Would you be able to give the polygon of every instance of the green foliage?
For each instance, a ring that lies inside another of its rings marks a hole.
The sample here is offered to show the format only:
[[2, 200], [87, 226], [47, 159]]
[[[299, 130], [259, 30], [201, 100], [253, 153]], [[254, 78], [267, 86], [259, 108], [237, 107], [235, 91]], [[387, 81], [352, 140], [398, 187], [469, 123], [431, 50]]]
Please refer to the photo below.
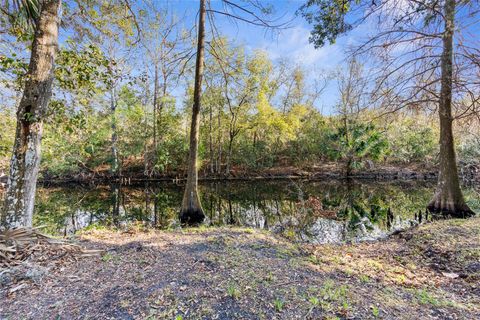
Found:
[[397, 119], [395, 125], [392, 126], [388, 133], [392, 158], [397, 159], [400, 161], [410, 163], [408, 162], [423, 161], [432, 162], [438, 149], [438, 143], [437, 139], [438, 133], [432, 124], [425, 120], [419, 120], [420, 116], [415, 118]]
[[18, 90], [22, 87], [24, 78], [28, 68], [28, 64], [24, 58], [19, 58], [16, 53], [12, 52], [10, 57], [0, 55], [0, 72], [10, 76], [13, 81], [2, 81], [6, 88]]
[[[97, 46], [90, 44], [80, 48], [70, 39], [65, 42], [67, 48], [63, 48], [59, 52], [56, 60], [55, 77], [60, 89], [73, 91], [84, 90], [87, 96], [91, 96], [103, 87], [108, 86], [110, 77], [108, 66], [111, 62], [105, 57], [101, 50]], [[79, 102], [86, 102], [84, 100]]]
[[328, 151], [330, 156], [333, 160], [344, 160], [347, 164], [347, 172], [354, 168], [359, 168], [363, 165], [362, 160], [366, 158], [377, 160], [388, 151], [388, 142], [383, 134], [371, 123], [362, 123], [358, 121], [349, 121], [346, 125], [340, 120], [334, 132], [330, 135], [331, 144]]
[[350, 0], [346, 1], [342, 0], [309, 0], [299, 9], [299, 13], [306, 19], [308, 23], [313, 24], [313, 30], [311, 31], [310, 42], [314, 44], [316, 48], [322, 47], [328, 42], [331, 44], [335, 43], [337, 37], [349, 31], [353, 28], [352, 24], [346, 21], [346, 15], [350, 10], [353, 2], [358, 4], [359, 0]]
[[[214, 42], [216, 56], [207, 52], [205, 81], [207, 85], [202, 98], [202, 122], [199, 147], [201, 168], [219, 174], [226, 171], [262, 169], [280, 166], [310, 167], [326, 161], [340, 161], [346, 163], [349, 169], [360, 168], [369, 160], [385, 160], [407, 162], [432, 162], [436, 159], [438, 130], [426, 119], [409, 115], [394, 120], [395, 125], [381, 126], [374, 113], [353, 112], [355, 101], [347, 101], [341, 116], [323, 116], [309, 99], [311, 93], [305, 83], [308, 72], [297, 66], [272, 62], [265, 52], [259, 51], [249, 54], [242, 48], [231, 45], [226, 38]], [[114, 80], [116, 91], [116, 106], [115, 117], [119, 163], [123, 170], [153, 171], [158, 174], [182, 175], [188, 156], [189, 127], [192, 90], [187, 90], [183, 108], [178, 108], [178, 101], [167, 92], [159, 98], [159, 109], [154, 120], [152, 102], [152, 83], [145, 73], [134, 76], [121, 74], [118, 60], [108, 58], [99, 44], [86, 44], [68, 39], [59, 52], [55, 74], [54, 95], [50, 103], [44, 130], [42, 152], [42, 172], [52, 175], [64, 175], [105, 170], [111, 158], [112, 129], [109, 90]], [[25, 58], [11, 54], [0, 58], [0, 69], [6, 80], [2, 82], [18, 90], [27, 66]], [[2, 106], [1, 113], [3, 131], [0, 135], [0, 153], [2, 168], [6, 168], [14, 136], [15, 122], [12, 106]], [[478, 157], [476, 139], [459, 140], [459, 158], [473, 161]], [[89, 14], [99, 17], [103, 9], [98, 8]], [[156, 128], [156, 147], [153, 138], [154, 124]], [[344, 214], [361, 214], [351, 207], [353, 211]], [[363, 210], [368, 213], [372, 209], [367, 206]]]
[[367, 283], [371, 280], [370, 279], [367, 275], [360, 275], [360, 277], [359, 278], [362, 283]]
[[456, 145], [458, 145], [457, 149], [459, 157], [463, 162], [470, 164], [478, 164], [480, 157], [480, 140], [478, 136], [474, 134], [468, 135]]
[[112, 260], [113, 259], [113, 255], [111, 253], [107, 253], [103, 255], [101, 259], [102, 259], [103, 262], [108, 262]]
[[329, 279], [324, 282], [324, 283], [320, 291], [320, 294], [323, 300], [330, 301], [335, 301], [342, 300], [346, 298], [348, 286], [344, 285], [337, 287], [334, 282], [330, 279]]
[[434, 306], [438, 306], [440, 303], [438, 300], [427, 291], [424, 289], [420, 289], [422, 290], [417, 290], [415, 294], [417, 299], [420, 304], [430, 304]]
[[277, 297], [273, 302], [275, 309], [277, 312], [281, 312], [283, 310], [284, 306], [285, 303], [284, 303], [283, 299]]
[[2, 2], [2, 15], [5, 14], [11, 26], [10, 33], [11, 33], [20, 37], [25, 34], [33, 32], [36, 21], [39, 17], [40, 7], [41, 2], [37, 0], [7, 0]]
[[227, 292], [228, 296], [234, 299], [238, 299], [240, 297], [241, 293], [239, 289], [238, 289], [236, 284], [234, 283], [229, 283], [229, 284], [227, 288]]
[[376, 318], [380, 317], [379, 316], [379, 312], [380, 314], [378, 307], [374, 306], [372, 306], [372, 315]]
[[[66, 111], [62, 117], [60, 111], [53, 120], [46, 124], [43, 146], [42, 165], [50, 172], [54, 174], [62, 174], [75, 172], [87, 168], [93, 168], [105, 162], [107, 157], [108, 141], [110, 135], [108, 119], [97, 114], [81, 111], [74, 113]], [[65, 108], [61, 103], [61, 107], [56, 108]]]
[[14, 130], [12, 130], [16, 124], [16, 120], [14, 115], [8, 109], [4, 111], [1, 107], [0, 110], [2, 113], [0, 117], [0, 127], [5, 128], [0, 133], [0, 167], [6, 167], [8, 160], [7, 160], [10, 155], [14, 139]]
[[318, 306], [320, 304], [320, 300], [316, 297], [310, 297], [308, 300], [312, 305], [314, 307]]

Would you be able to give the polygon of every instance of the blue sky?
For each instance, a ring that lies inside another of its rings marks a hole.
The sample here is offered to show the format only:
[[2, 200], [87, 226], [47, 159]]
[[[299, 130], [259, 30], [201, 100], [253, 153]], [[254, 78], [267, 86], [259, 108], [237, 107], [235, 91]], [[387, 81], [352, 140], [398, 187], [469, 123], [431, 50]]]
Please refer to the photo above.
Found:
[[[331, 72], [343, 63], [345, 48], [350, 44], [365, 30], [361, 28], [342, 38], [335, 44], [316, 49], [308, 41], [310, 30], [308, 23], [301, 17], [294, 15], [298, 8], [303, 4], [305, 0], [278, 0], [266, 2], [273, 5], [274, 11], [271, 17], [279, 17], [281, 21], [289, 21], [289, 27], [283, 30], [273, 32], [257, 26], [251, 25], [240, 21], [236, 22], [229, 18], [216, 14], [215, 22], [219, 31], [237, 44], [243, 45], [248, 50], [262, 49], [267, 52], [272, 59], [288, 59], [293, 65], [300, 64], [307, 70], [312, 70], [312, 75]], [[163, 6], [167, 3], [169, 7], [179, 14], [185, 13], [188, 20], [195, 18], [198, 10], [199, 0], [171, 0], [167, 2], [157, 0], [158, 6]], [[331, 81], [324, 93], [317, 103], [316, 107], [325, 114], [331, 114], [338, 97], [336, 84]], [[222, 10], [221, 0], [211, 0], [212, 8]]]
[[[283, 59], [291, 61], [292, 65], [299, 65], [310, 72], [310, 77], [319, 77], [336, 69], [342, 65], [345, 57], [344, 53], [347, 46], [360, 36], [364, 30], [360, 27], [354, 30], [346, 36], [339, 39], [335, 45], [328, 45], [317, 50], [308, 42], [310, 27], [306, 21], [295, 13], [306, 0], [258, 0], [265, 4], [272, 4], [274, 11], [271, 16], [277, 18], [283, 22], [289, 21], [289, 28], [272, 32], [261, 27], [252, 25], [239, 21], [234, 21], [230, 18], [217, 14], [215, 16], [215, 23], [219, 31], [237, 44], [242, 45], [249, 51], [260, 49], [266, 51], [272, 60]], [[190, 28], [196, 21], [199, 4], [199, 0], [150, 0], [159, 8], [169, 7], [169, 11], [186, 18], [184, 22], [186, 28]], [[331, 80], [329, 85], [315, 105], [323, 114], [331, 114], [335, 112], [333, 108], [338, 99], [337, 85]], [[60, 42], [63, 42], [72, 35], [70, 30], [61, 29], [60, 34]], [[223, 12], [223, 5], [221, 0], [211, 0], [211, 7]], [[145, 8], [142, 0], [133, 1], [135, 9]], [[184, 89], [179, 89], [172, 93], [180, 99], [184, 94]], [[236, 3], [242, 4], [242, 0], [232, 0]]]
[[[290, 21], [290, 27], [276, 33], [270, 32], [260, 27], [241, 22], [235, 22], [230, 19], [218, 14], [215, 17], [217, 27], [221, 33], [237, 44], [242, 45], [248, 50], [262, 49], [267, 52], [272, 59], [286, 59], [294, 65], [299, 64], [311, 72], [311, 76], [320, 75], [334, 71], [345, 64], [345, 51], [349, 46], [361, 43], [367, 38], [368, 34], [375, 32], [373, 26], [363, 25], [359, 26], [346, 35], [339, 38], [336, 44], [316, 49], [308, 41], [311, 26], [301, 17], [295, 15], [296, 10], [307, 0], [257, 0], [263, 3], [272, 4], [274, 9], [272, 17], [281, 17], [280, 21]], [[185, 27], [189, 28], [195, 23], [199, 5], [199, 0], [150, 0], [159, 7], [168, 7], [178, 15], [185, 17]], [[332, 114], [338, 98], [337, 84], [332, 80], [315, 106], [325, 114]], [[473, 24], [468, 26], [465, 36], [471, 39], [477, 39], [480, 32], [480, 24]], [[221, 0], [211, 0], [211, 4], [214, 9], [223, 10]], [[132, 2], [138, 8], [143, 6], [144, 0], [139, 0]], [[457, 23], [471, 22], [471, 19], [459, 17]], [[61, 38], [65, 39], [70, 35], [67, 31], [61, 30]], [[184, 93], [184, 89], [180, 90], [174, 94], [180, 98]], [[236, 3], [242, 3], [242, 0], [232, 0]]]

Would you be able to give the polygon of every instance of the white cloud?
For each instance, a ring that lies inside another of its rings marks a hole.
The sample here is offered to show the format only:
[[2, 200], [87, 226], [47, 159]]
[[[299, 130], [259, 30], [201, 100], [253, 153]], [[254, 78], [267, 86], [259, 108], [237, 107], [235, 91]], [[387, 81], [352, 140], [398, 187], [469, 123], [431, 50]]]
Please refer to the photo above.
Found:
[[337, 44], [332, 45], [328, 45], [319, 49], [315, 49], [313, 45], [309, 43], [310, 30], [303, 26], [296, 26], [296, 27], [285, 30], [279, 35], [277, 39], [270, 42], [263, 42], [261, 46], [265, 51], [267, 51], [272, 59], [285, 58], [291, 59], [293, 63], [297, 63], [301, 64], [307, 68], [314, 67], [318, 67], [328, 69], [338, 64], [343, 59], [343, 55], [342, 51]]

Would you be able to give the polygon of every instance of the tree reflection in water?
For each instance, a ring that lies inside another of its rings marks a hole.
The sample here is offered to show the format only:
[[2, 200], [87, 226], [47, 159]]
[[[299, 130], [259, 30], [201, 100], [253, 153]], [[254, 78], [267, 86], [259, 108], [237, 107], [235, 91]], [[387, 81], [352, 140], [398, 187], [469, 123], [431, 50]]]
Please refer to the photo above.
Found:
[[[423, 211], [433, 191], [433, 185], [425, 182], [395, 183], [379, 182], [361, 183], [357, 181], [335, 181], [277, 181], [223, 182], [207, 183], [200, 186], [202, 201], [207, 218], [206, 224], [214, 226], [230, 225], [270, 230], [295, 240], [318, 243], [368, 239], [381, 237], [391, 230], [408, 226], [419, 216], [418, 212]], [[107, 226], [124, 227], [130, 223], [140, 223], [162, 229], [179, 227], [177, 217], [181, 200], [183, 186], [165, 183], [151, 183], [136, 187], [114, 185], [92, 189], [77, 186], [49, 188], [39, 188], [34, 224], [39, 225], [47, 225], [47, 232], [60, 235], [71, 234], [80, 229]], [[472, 206], [479, 203], [478, 194], [472, 189], [465, 189], [466, 198]]]

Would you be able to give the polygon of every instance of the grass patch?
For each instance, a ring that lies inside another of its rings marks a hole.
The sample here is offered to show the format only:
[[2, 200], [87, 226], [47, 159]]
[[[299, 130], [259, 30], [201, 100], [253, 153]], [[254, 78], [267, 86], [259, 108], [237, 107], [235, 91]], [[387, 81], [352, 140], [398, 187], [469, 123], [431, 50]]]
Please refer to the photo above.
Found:
[[420, 304], [429, 304], [434, 306], [438, 306], [440, 305], [440, 301], [438, 300], [432, 295], [427, 291], [424, 289], [420, 289], [422, 290], [418, 290], [415, 292], [415, 296], [417, 300]]
[[227, 288], [227, 292], [228, 296], [235, 300], [239, 299], [241, 295], [241, 293], [236, 284], [234, 283], [229, 283], [228, 287]]

